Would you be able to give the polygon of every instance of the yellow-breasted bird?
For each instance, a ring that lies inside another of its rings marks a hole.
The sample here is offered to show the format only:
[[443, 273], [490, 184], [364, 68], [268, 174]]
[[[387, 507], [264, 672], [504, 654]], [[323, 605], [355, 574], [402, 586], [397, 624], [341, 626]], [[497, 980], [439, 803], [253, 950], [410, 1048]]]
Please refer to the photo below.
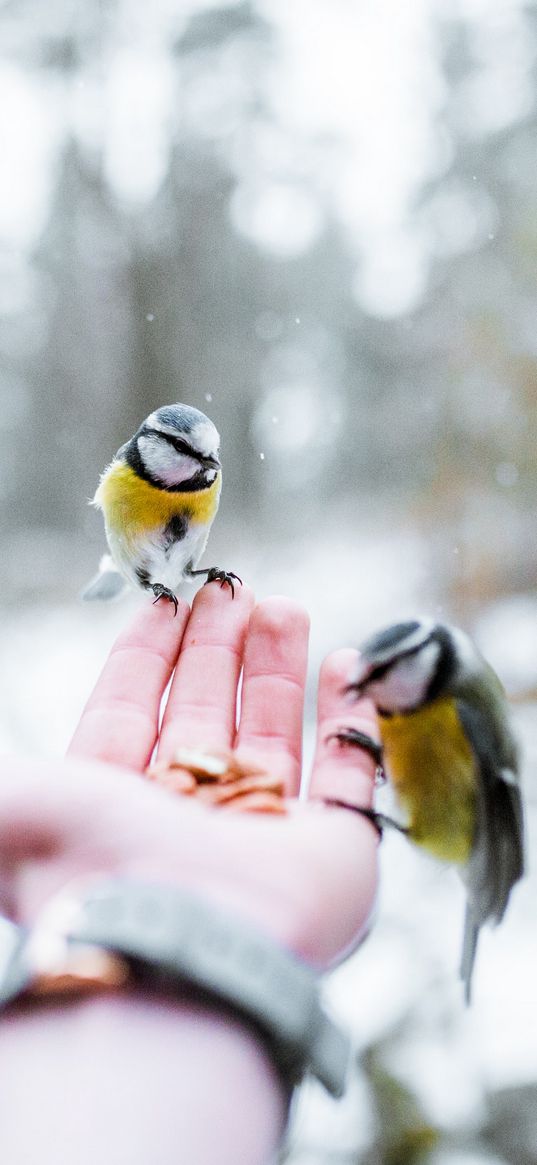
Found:
[[[438, 858], [456, 864], [468, 891], [461, 969], [467, 1003], [470, 998], [471, 979], [480, 927], [486, 920], [502, 921], [512, 887], [524, 873], [523, 809], [518, 782], [519, 766], [517, 748], [509, 722], [504, 691], [496, 674], [467, 635], [460, 629], [423, 619], [399, 623], [375, 633], [361, 646], [358, 670], [347, 690], [372, 698], [377, 710], [382, 742], [382, 760], [407, 820], [403, 830], [411, 840]], [[365, 747], [379, 761], [379, 747], [351, 727], [334, 734], [343, 743]], [[365, 811], [378, 825], [397, 824], [377, 813]]]
[[188, 405], [177, 403], [162, 407], [151, 413], [128, 442], [121, 447], [102, 475], [92, 503], [103, 511], [109, 552], [101, 561], [99, 572], [82, 593], [84, 600], [110, 599], [119, 594], [128, 583], [154, 593], [156, 603], [162, 597], [172, 602], [177, 613], [176, 591], [182, 580], [206, 574], [206, 582], [217, 581], [230, 586], [233, 595], [235, 574], [213, 567], [199, 570], [195, 568], [205, 548], [212, 522], [218, 509], [221, 487], [221, 466], [219, 456], [219, 435], [212, 421], [200, 411]]

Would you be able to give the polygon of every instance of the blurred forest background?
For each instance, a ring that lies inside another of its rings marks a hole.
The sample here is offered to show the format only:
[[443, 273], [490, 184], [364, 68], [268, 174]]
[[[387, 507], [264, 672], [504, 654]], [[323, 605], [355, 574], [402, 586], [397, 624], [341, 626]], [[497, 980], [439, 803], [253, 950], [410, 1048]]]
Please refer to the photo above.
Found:
[[[520, 694], [537, 687], [537, 4], [531, 0], [245, 0], [223, 4], [205, 0], [0, 0], [0, 344], [1, 694], [0, 745], [51, 754], [63, 748], [110, 643], [127, 616], [125, 606], [83, 609], [76, 598], [105, 547], [100, 517], [87, 507], [102, 468], [153, 407], [180, 399], [207, 411], [223, 435], [224, 493], [209, 552], [264, 593], [292, 593], [312, 611], [312, 719], [315, 670], [323, 653], [402, 615], [423, 612], [458, 621], [474, 633], [518, 701], [515, 715], [524, 744], [529, 827], [534, 840], [537, 745], [534, 705]], [[455, 977], [463, 895], [454, 877], [390, 838], [384, 843], [379, 925], [365, 947], [333, 977], [329, 991], [335, 1009], [355, 1031], [359, 1051], [351, 1090], [338, 1105], [307, 1086], [298, 1107], [286, 1158], [294, 1165], [461, 1165], [537, 1163], [536, 933], [535, 880], [517, 889], [505, 925], [483, 941], [472, 1013], [463, 1016]]]

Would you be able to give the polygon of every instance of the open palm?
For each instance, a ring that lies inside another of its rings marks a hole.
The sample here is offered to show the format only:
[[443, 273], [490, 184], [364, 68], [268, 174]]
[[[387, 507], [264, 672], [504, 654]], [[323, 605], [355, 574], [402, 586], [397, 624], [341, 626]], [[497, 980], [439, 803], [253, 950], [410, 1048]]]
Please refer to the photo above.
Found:
[[[352, 668], [354, 652], [347, 648], [330, 655], [320, 670], [317, 743], [307, 798], [297, 801], [302, 763], [302, 726], [309, 620], [293, 601], [275, 596], [257, 604], [246, 586], [232, 600], [228, 591], [212, 584], [199, 590], [191, 609], [182, 601], [175, 620], [166, 605], [144, 606], [116, 642], [82, 716], [63, 766], [17, 761], [7, 766], [0, 787], [0, 844], [4, 857], [4, 893], [12, 913], [29, 922], [49, 895], [68, 879], [86, 873], [115, 871], [160, 878], [190, 887], [255, 920], [292, 951], [320, 968], [330, 965], [354, 943], [368, 920], [375, 891], [377, 834], [361, 816], [321, 805], [324, 798], [340, 798], [360, 806], [371, 805], [374, 763], [367, 756], [343, 749], [329, 737], [343, 722], [375, 735], [374, 712], [366, 700], [350, 708], [341, 693]], [[178, 745], [234, 749], [240, 759], [282, 777], [289, 797], [289, 814], [276, 818], [206, 809], [142, 777], [156, 746], [159, 761], [168, 761]], [[161, 703], [172, 678], [160, 727]]]

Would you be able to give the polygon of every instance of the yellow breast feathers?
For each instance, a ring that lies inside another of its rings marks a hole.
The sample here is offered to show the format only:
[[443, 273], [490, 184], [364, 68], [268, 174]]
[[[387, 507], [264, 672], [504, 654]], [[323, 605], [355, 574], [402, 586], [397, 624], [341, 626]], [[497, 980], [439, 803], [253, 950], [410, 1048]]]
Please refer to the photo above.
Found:
[[474, 836], [476, 785], [476, 759], [461, 726], [454, 699], [442, 698], [410, 714], [381, 718], [381, 730], [387, 771], [393, 781], [397, 795], [408, 816], [409, 834], [413, 841], [430, 851], [437, 857], [450, 862], [465, 863], [469, 857]]
[[106, 525], [116, 532], [128, 537], [136, 537], [141, 533], [167, 525], [174, 515], [180, 514], [190, 519], [193, 523], [203, 525], [211, 522], [217, 511], [221, 487], [220, 472], [212, 485], [203, 490], [188, 492], [171, 492], [154, 486], [137, 475], [132, 468], [123, 462], [115, 461], [103, 474], [92, 503], [104, 512]]

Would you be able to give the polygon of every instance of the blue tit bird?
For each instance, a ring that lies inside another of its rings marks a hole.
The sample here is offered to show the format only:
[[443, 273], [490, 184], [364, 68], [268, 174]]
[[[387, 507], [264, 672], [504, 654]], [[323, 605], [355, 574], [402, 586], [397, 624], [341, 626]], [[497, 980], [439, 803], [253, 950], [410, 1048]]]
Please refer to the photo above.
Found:
[[[390, 824], [402, 829], [412, 841], [438, 858], [456, 864], [466, 887], [467, 902], [460, 974], [465, 986], [465, 998], [468, 1003], [479, 931], [485, 921], [502, 921], [511, 891], [524, 872], [524, 837], [522, 801], [518, 782], [519, 764], [517, 748], [509, 722], [505, 696], [500, 680], [467, 635], [462, 630], [423, 619], [395, 624], [371, 636], [361, 647], [358, 670], [347, 690], [372, 699], [378, 712], [383, 764], [407, 819], [404, 827], [372, 811], [363, 811], [379, 825]], [[379, 746], [351, 727], [335, 734], [339, 742], [365, 748], [380, 762]]]
[[92, 503], [103, 512], [110, 555], [101, 560], [99, 572], [82, 593], [84, 600], [110, 599], [120, 593], [128, 583], [153, 593], [155, 602], [165, 598], [172, 603], [177, 614], [176, 590], [183, 580], [206, 574], [206, 582], [216, 581], [229, 586], [234, 597], [234, 580], [241, 581], [236, 574], [213, 567], [199, 570], [195, 568], [205, 548], [212, 522], [218, 509], [221, 487], [221, 466], [219, 456], [219, 434], [211, 420], [198, 409], [178, 403], [159, 408], [147, 417], [130, 440], [120, 448], [102, 475]]

